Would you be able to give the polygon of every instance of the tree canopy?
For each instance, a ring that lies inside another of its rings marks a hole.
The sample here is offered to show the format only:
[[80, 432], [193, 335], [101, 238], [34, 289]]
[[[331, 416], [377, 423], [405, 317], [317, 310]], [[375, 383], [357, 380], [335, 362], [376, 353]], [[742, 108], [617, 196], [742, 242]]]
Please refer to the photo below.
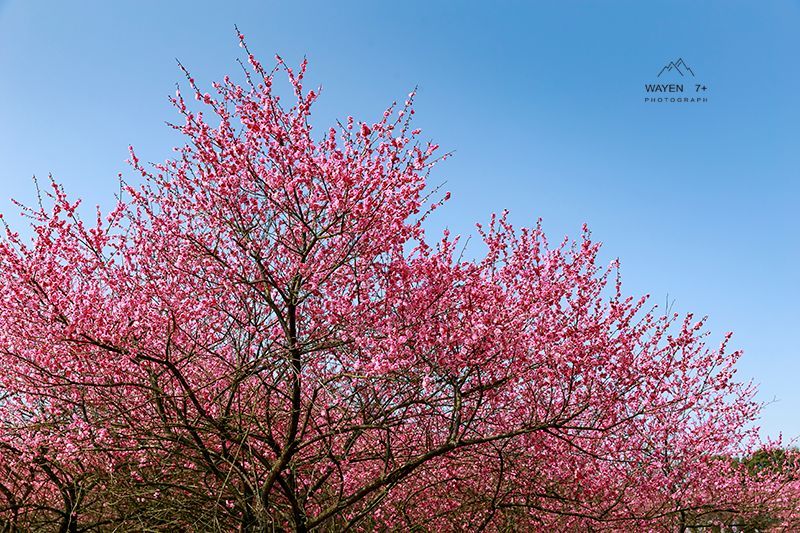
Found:
[[[398, 530], [407, 531], [616, 530], [675, 530], [697, 525], [743, 524], [769, 513], [771, 526], [795, 526], [798, 488], [793, 450], [736, 462], [759, 449], [753, 386], [733, 379], [739, 352], [709, 344], [703, 318], [669, 314], [624, 293], [616, 264], [599, 262], [599, 247], [586, 229], [576, 241], [548, 242], [540, 225], [516, 229], [504, 212], [478, 228], [486, 253], [468, 260], [458, 237], [425, 235], [424, 220], [450, 197], [428, 183], [429, 172], [444, 156], [412, 126], [414, 92], [373, 123], [348, 119], [317, 134], [309, 118], [318, 93], [303, 86], [306, 63], [294, 70], [278, 58], [273, 69], [263, 67], [240, 38], [249, 61], [241, 84], [227, 77], [206, 94], [187, 73], [189, 100], [180, 91], [171, 99], [182, 118], [174, 127], [186, 141], [171, 161], [145, 166], [131, 150], [131, 163], [142, 183], [123, 185], [116, 209], [89, 222], [55, 180], [38, 207], [25, 209], [34, 230], [30, 241], [8, 227], [0, 246], [0, 519], [6, 530], [291, 531]], [[285, 106], [274, 84], [287, 79], [291, 103]], [[758, 467], [771, 456], [780, 454], [780, 468]]]

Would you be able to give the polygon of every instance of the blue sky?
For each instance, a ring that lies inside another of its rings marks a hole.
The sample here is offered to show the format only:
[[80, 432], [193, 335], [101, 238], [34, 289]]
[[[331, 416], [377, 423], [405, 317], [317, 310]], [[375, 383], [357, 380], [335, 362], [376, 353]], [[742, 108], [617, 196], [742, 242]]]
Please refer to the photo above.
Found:
[[[676, 310], [708, 314], [713, 332], [735, 331], [735, 345], [745, 350], [739, 376], [761, 383], [761, 400], [772, 401], [762, 416], [764, 434], [800, 436], [800, 352], [798, 348], [800, 231], [796, 213], [800, 190], [800, 70], [800, 0], [702, 1], [396, 2], [231, 2], [229, 7], [210, 2], [0, 0], [0, 212], [15, 212], [8, 199], [33, 200], [32, 175], [52, 174], [89, 204], [108, 205], [131, 143], [144, 160], [164, 160], [177, 140], [163, 123], [176, 117], [165, 100], [181, 77], [174, 60], [178, 57], [202, 84], [237, 71], [240, 54], [232, 27], [237, 23], [264, 63], [277, 51], [292, 63], [308, 55], [311, 84], [324, 86], [316, 113], [318, 125], [350, 115], [372, 121], [389, 104], [419, 85], [418, 125], [455, 157], [439, 167], [432, 179], [453, 192], [453, 199], [433, 223], [465, 234], [492, 212], [510, 208], [513, 222], [530, 225], [540, 216], [550, 237], [577, 236], [584, 221], [604, 244], [606, 258], [620, 256], [626, 291], [651, 294], [659, 302], [674, 298]], [[696, 74], [685, 89], [702, 80], [709, 101], [702, 104], [644, 104], [644, 83], [654, 83], [663, 65], [682, 56]]]

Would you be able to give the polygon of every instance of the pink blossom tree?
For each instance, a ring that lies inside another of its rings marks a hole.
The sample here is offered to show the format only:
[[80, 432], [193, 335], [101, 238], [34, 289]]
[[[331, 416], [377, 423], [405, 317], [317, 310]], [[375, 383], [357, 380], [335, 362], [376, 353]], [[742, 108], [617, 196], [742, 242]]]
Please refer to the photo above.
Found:
[[[707, 345], [703, 319], [660, 314], [645, 298], [625, 297], [615, 263], [603, 266], [587, 229], [578, 241], [549, 244], [540, 227], [514, 229], [504, 213], [478, 229], [487, 252], [476, 260], [465, 259], [458, 237], [427, 238], [422, 226], [427, 216], [449, 197], [426, 183], [431, 168], [444, 157], [411, 126], [413, 94], [374, 123], [346, 121], [315, 136], [309, 117], [318, 93], [304, 89], [305, 62], [295, 71], [280, 60], [268, 71], [247, 51], [249, 65], [242, 85], [226, 77], [211, 97], [187, 77], [197, 110], [178, 92], [173, 101], [183, 120], [173, 127], [187, 139], [173, 160], [145, 166], [130, 152], [142, 185], [125, 185], [115, 210], [88, 223], [55, 181], [38, 208], [24, 210], [33, 223], [31, 242], [8, 228], [0, 246], [0, 421], [0, 518], [6, 530], [296, 530], [499, 531], [541, 529], [679, 530], [696, 525], [736, 524], [769, 512], [773, 525], [795, 525], [798, 488], [794, 455], [788, 451], [780, 469], [751, 470], [739, 460], [758, 446], [753, 386], [733, 380], [738, 352]], [[286, 75], [292, 104], [285, 108], [273, 84]]]

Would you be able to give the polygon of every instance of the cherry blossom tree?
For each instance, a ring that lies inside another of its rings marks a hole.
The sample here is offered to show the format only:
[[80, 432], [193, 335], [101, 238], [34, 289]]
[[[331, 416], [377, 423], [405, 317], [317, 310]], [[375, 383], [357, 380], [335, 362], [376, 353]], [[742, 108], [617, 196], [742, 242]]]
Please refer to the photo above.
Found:
[[[304, 88], [305, 61], [296, 71], [279, 59], [271, 70], [259, 63], [239, 36], [248, 59], [242, 83], [226, 78], [205, 94], [187, 72], [190, 101], [179, 91], [172, 100], [182, 120], [173, 126], [187, 141], [172, 160], [147, 166], [130, 150], [138, 185], [123, 184], [116, 208], [87, 222], [62, 187], [52, 180], [38, 207], [25, 209], [34, 230], [30, 241], [8, 227], [0, 246], [0, 422], [0, 522], [7, 531], [37, 529], [70, 532], [97, 530], [365, 530], [464, 531], [644, 529], [669, 531], [738, 524], [769, 514], [771, 526], [796, 526], [798, 486], [795, 453], [787, 450], [780, 468], [754, 470], [740, 460], [758, 447], [754, 386], [733, 380], [739, 352], [728, 350], [729, 334], [719, 346], [709, 346], [703, 319], [669, 314], [623, 293], [617, 262], [604, 266], [587, 229], [576, 242], [548, 243], [540, 225], [515, 229], [504, 212], [478, 228], [485, 250], [470, 260], [458, 236], [427, 237], [424, 220], [450, 197], [427, 182], [433, 166], [445, 157], [412, 126], [414, 92], [374, 123], [349, 119], [317, 134], [309, 118], [318, 92]], [[284, 106], [279, 81], [287, 81], [289, 104]]]

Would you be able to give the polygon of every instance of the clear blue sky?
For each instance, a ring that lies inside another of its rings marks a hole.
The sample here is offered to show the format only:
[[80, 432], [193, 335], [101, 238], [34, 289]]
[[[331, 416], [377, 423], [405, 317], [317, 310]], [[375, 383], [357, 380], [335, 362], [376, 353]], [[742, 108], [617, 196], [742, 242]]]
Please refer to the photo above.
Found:
[[[89, 204], [108, 205], [131, 143], [145, 161], [165, 159], [177, 140], [162, 122], [176, 118], [165, 99], [181, 78], [174, 61], [178, 57], [203, 84], [237, 70], [240, 53], [232, 27], [238, 24], [265, 63], [277, 51], [292, 63], [307, 55], [311, 63], [310, 82], [324, 86], [316, 123], [349, 115], [374, 120], [389, 102], [419, 85], [418, 124], [455, 157], [438, 169], [434, 181], [445, 181], [454, 198], [433, 223], [466, 234], [493, 211], [510, 208], [514, 222], [528, 225], [541, 215], [550, 236], [577, 235], [584, 220], [604, 244], [607, 258], [620, 256], [627, 292], [651, 293], [655, 300], [675, 299], [676, 310], [709, 314], [712, 331], [734, 330], [735, 345], [746, 350], [739, 375], [761, 382], [761, 400], [778, 400], [766, 408], [762, 425], [766, 434], [800, 435], [800, 351], [798, 347], [800, 230], [797, 218], [800, 169], [800, 4], [798, 0], [480, 2], [228, 2], [219, 2], [0, 0], [0, 212], [13, 212], [8, 198], [33, 199], [30, 176], [51, 173]], [[664, 63], [682, 56], [709, 90], [707, 104], [644, 105], [643, 84], [653, 82]]]

